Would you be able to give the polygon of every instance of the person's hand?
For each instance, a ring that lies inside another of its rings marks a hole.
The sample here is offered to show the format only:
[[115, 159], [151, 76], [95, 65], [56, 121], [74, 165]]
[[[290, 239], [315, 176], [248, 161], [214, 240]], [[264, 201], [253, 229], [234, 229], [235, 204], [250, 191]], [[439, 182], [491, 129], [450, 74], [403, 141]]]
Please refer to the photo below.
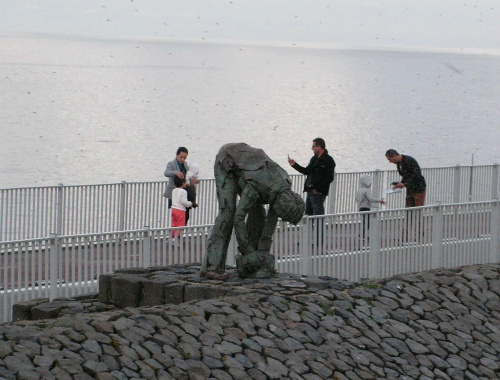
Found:
[[192, 206], [190, 207], [195, 208], [199, 207], [197, 206], [199, 205], [195, 202], [192, 202]]
[[384, 199], [383, 198], [380, 202], [381, 205], [385, 205], [386, 203]]
[[184, 174], [182, 172], [178, 172], [177, 175], [177, 177], [182, 178], [184, 178]]
[[290, 165], [291, 166], [295, 165], [295, 160], [294, 160], [290, 158], [288, 158], [288, 161]]
[[312, 191], [312, 195], [313, 193], [314, 195], [318, 194], [318, 193], [316, 189], [312, 189], [311, 193]]

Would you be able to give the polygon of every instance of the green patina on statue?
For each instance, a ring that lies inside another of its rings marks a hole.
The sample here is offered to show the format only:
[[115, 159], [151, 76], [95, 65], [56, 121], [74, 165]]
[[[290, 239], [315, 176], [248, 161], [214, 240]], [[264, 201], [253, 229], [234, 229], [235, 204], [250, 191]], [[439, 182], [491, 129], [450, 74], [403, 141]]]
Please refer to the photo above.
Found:
[[[219, 210], [209, 241], [207, 251], [204, 257], [201, 273], [208, 277], [215, 277], [224, 273], [228, 247], [234, 226], [240, 254], [236, 258], [238, 274], [242, 277], [268, 278], [275, 274], [275, 257], [269, 253], [278, 218], [296, 224], [301, 220], [305, 207], [302, 197], [291, 190], [291, 182], [287, 173], [260, 149], [252, 147], [244, 143], [230, 143], [222, 146], [216, 157], [214, 169]], [[270, 205], [266, 216], [264, 204]], [[239, 194], [239, 202], [236, 201]]]

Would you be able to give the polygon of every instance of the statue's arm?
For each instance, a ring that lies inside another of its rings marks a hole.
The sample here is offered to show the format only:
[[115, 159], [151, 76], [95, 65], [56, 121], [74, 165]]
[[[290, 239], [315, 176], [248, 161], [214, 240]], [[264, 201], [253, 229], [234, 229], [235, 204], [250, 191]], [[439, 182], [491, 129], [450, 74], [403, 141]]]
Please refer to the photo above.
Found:
[[259, 194], [252, 183], [247, 183], [240, 196], [240, 199], [235, 213], [234, 228], [238, 244], [238, 249], [242, 255], [247, 255], [255, 250], [249, 245], [248, 233], [245, 221], [246, 216], [259, 200]]
[[271, 206], [269, 209], [265, 223], [262, 235], [259, 241], [258, 250], [263, 251], [269, 252], [271, 248], [272, 242], [272, 237], [277, 225], [278, 217]]

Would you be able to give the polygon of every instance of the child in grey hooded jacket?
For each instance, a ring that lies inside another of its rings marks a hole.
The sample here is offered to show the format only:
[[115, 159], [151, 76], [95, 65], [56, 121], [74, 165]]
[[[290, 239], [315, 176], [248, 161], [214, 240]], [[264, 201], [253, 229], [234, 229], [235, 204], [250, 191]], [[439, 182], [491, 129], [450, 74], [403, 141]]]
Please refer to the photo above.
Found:
[[[356, 192], [356, 201], [358, 204], [359, 211], [370, 211], [372, 203], [379, 203], [385, 206], [386, 202], [382, 199], [373, 198], [371, 191], [372, 179], [371, 175], [362, 175], [359, 182], [359, 187]], [[363, 226], [362, 237], [365, 238], [365, 234], [369, 227], [369, 219], [368, 215], [363, 215]]]
[[356, 192], [356, 201], [358, 204], [359, 211], [370, 211], [372, 203], [379, 203], [383, 205], [385, 204], [384, 199], [379, 199], [373, 198], [371, 191], [372, 179], [371, 175], [362, 175], [359, 181], [359, 187]]

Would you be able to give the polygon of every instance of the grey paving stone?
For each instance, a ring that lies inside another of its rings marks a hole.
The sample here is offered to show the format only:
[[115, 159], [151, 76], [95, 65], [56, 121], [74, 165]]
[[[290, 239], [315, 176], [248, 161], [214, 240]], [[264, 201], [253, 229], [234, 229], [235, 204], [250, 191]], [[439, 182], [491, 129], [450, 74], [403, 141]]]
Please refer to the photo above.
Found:
[[140, 375], [136, 372], [130, 369], [130, 368], [124, 367], [126, 368], [122, 368], [121, 371], [125, 376], [125, 378], [129, 379], [130, 378], [140, 378]]
[[125, 356], [120, 356], [122, 357], [118, 357], [118, 362], [120, 363], [122, 371], [123, 371], [125, 367], [133, 371], [137, 371], [138, 369], [138, 367], [134, 360], [132, 358]]
[[264, 373], [259, 370], [255, 368], [253, 368], [247, 371], [247, 372], [250, 377], [255, 380], [266, 380], [267, 378], [267, 377]]
[[116, 380], [116, 378], [112, 373], [104, 372], [102, 373], [98, 373], [95, 377], [96, 380]]
[[86, 350], [87, 351], [100, 355], [102, 354], [102, 349], [98, 342], [97, 342], [94, 340], [87, 340], [81, 344], [82, 348]]
[[321, 378], [323, 378], [322, 379], [331, 377], [333, 371], [329, 368], [323, 364], [315, 361], [308, 361], [307, 364], [311, 370], [313, 374], [315, 374]]
[[72, 380], [72, 376], [68, 373], [63, 370], [63, 369], [59, 367], [56, 367], [51, 370], [52, 374], [56, 377], [57, 380]]
[[[139, 375], [143, 378], [148, 379], [152, 379], [156, 378], [155, 374], [156, 374], [155, 370], [153, 368], [143, 361], [137, 361], [136, 363], [139, 369]], [[176, 368], [180, 371], [182, 371], [180, 369]]]
[[110, 372], [111, 371], [118, 370], [121, 368], [119, 363], [117, 359], [115, 357], [108, 355], [104, 355], [98, 359], [100, 360], [100, 361], [106, 364]]
[[302, 350], [305, 348], [304, 345], [295, 339], [290, 337], [286, 338], [282, 341], [292, 350], [295, 351]]
[[406, 339], [405, 342], [411, 352], [415, 354], [422, 354], [427, 353], [430, 351], [428, 347], [412, 339]]
[[82, 372], [82, 366], [71, 359], [60, 359], [56, 361], [57, 366], [62, 370], [67, 373], [71, 375], [74, 375]]
[[232, 376], [228, 373], [225, 371], [216, 369], [212, 371], [212, 378], [220, 380], [233, 380]]
[[53, 363], [54, 363], [55, 359], [48, 356], [46, 356], [36, 355], [33, 359], [33, 364], [35, 364], [35, 366], [42, 367], [52, 367]]
[[130, 319], [122, 317], [115, 321], [111, 322], [111, 323], [113, 326], [113, 328], [119, 331], [120, 330], [128, 329], [136, 324], [136, 322]]
[[84, 362], [82, 365], [83, 370], [87, 373], [92, 376], [96, 376], [99, 373], [103, 372], [107, 372], [109, 369], [106, 363], [102, 362], [90, 361], [91, 360]]
[[[232, 355], [240, 353], [242, 353], [242, 347], [239, 345], [234, 344], [226, 341], [223, 341], [219, 344], [215, 344], [214, 347], [217, 350], [223, 355]], [[256, 337], [252, 338], [255, 340]]]
[[286, 377], [288, 373], [288, 370], [286, 366], [278, 361], [272, 358], [267, 358], [265, 364], [264, 362], [260, 362], [256, 364], [256, 368], [262, 372], [266, 374], [269, 379], [279, 379], [282, 377]]
[[213, 369], [220, 369], [224, 367], [224, 365], [222, 361], [218, 359], [213, 358], [208, 356], [204, 356], [202, 360], [205, 365], [207, 365], [208, 368]]
[[[56, 378], [50, 371], [50, 369], [45, 367], [38, 367], [34, 369], [40, 376], [41, 379], [48, 380], [55, 380]], [[0, 375], [1, 377], [1, 373], [0, 371]]]

